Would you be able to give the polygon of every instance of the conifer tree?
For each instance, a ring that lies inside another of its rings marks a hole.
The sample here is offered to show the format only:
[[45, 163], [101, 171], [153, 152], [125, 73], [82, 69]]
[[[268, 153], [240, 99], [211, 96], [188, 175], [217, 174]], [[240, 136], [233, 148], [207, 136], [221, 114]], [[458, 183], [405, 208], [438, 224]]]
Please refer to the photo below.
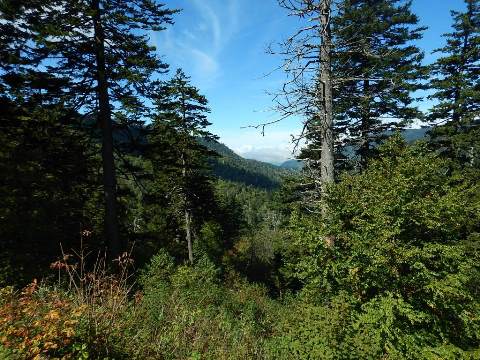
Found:
[[[98, 164], [86, 130], [79, 126], [80, 114], [65, 104], [64, 91], [68, 81], [51, 74], [41, 65], [44, 58], [35, 45], [35, 28], [42, 19], [37, 16], [43, 13], [44, 1], [2, 0], [0, 6], [0, 192], [2, 200], [0, 206], [0, 283], [6, 279], [18, 284], [32, 279], [43, 273], [60, 252], [60, 243], [67, 252], [72, 247], [78, 248], [80, 244], [80, 229], [91, 227], [87, 206], [88, 198], [94, 199], [97, 192], [94, 173]], [[92, 199], [93, 208], [98, 208]]]
[[193, 242], [196, 231], [202, 217], [212, 210], [213, 193], [207, 169], [207, 158], [214, 154], [199, 141], [214, 141], [218, 138], [206, 129], [210, 124], [207, 118], [209, 111], [207, 99], [199, 93], [199, 90], [190, 84], [190, 79], [182, 70], [178, 70], [173, 78], [159, 87], [155, 100], [156, 112], [152, 126], [149, 140], [150, 156], [157, 180], [161, 178], [160, 173], [165, 175], [170, 184], [172, 203], [176, 205], [176, 211], [183, 221], [189, 261], [193, 263]]
[[64, 79], [56, 78], [40, 65], [45, 57], [36, 52], [35, 39], [36, 33], [34, 29], [41, 19], [39, 15], [44, 13], [42, 0], [1, 0], [0, 5], [0, 88], [1, 95], [17, 104], [31, 104], [28, 106], [47, 104], [60, 103], [61, 90], [65, 83]]
[[[97, 212], [97, 205], [94, 200], [98, 190], [94, 171], [98, 165], [97, 157], [93, 156], [88, 136], [78, 125], [78, 116], [58, 104], [47, 104], [39, 99], [22, 102], [20, 98], [15, 98], [15, 102], [4, 96], [0, 96], [0, 180], [0, 257], [0, 282], [21, 284], [41, 275], [48, 271], [48, 266], [58, 257], [62, 246], [65, 251], [80, 247], [80, 229], [92, 229], [92, 212], [89, 212], [89, 201]], [[92, 249], [96, 248], [95, 244], [90, 243], [96, 236], [85, 240], [84, 245]]]
[[421, 64], [423, 53], [412, 42], [421, 38], [424, 28], [418, 26], [419, 19], [411, 11], [411, 1], [395, 0], [344, 0], [339, 3], [337, 13], [333, 20], [334, 53], [333, 58], [334, 96], [334, 108], [337, 138], [337, 144], [342, 148], [349, 146], [354, 149], [362, 167], [375, 150], [375, 146], [386, 137], [385, 132], [402, 128], [410, 121], [422, 116], [415, 105], [412, 93], [422, 87], [421, 82], [426, 76], [426, 70]]
[[166, 70], [166, 65], [160, 61], [149, 41], [147, 32], [164, 30], [164, 24], [171, 24], [174, 11], [166, 9], [164, 5], [151, 0], [128, 1], [122, 0], [47, 0], [24, 14], [18, 23], [25, 28], [25, 33], [29, 33], [34, 41], [34, 45], [27, 54], [32, 58], [37, 60], [37, 68], [44, 67], [48, 74], [67, 81], [63, 88], [63, 100], [68, 107], [82, 113], [85, 118], [94, 118], [101, 131], [105, 214], [104, 222], [108, 253], [111, 259], [118, 257], [127, 246], [119, 235], [117, 212], [117, 179], [115, 161], [114, 129], [121, 125], [125, 128], [140, 121], [148, 112], [146, 104], [152, 78], [155, 74]]
[[477, 140], [480, 123], [480, 0], [465, 0], [466, 6], [466, 12], [452, 11], [453, 22], [453, 31], [444, 35], [447, 44], [434, 52], [443, 54], [431, 67], [433, 76], [429, 85], [435, 92], [429, 97], [438, 102], [431, 110], [427, 119], [439, 126], [431, 132], [433, 142], [444, 149], [451, 155], [455, 155], [461, 158], [464, 162], [473, 163], [478, 160], [478, 154], [480, 150], [480, 145]]

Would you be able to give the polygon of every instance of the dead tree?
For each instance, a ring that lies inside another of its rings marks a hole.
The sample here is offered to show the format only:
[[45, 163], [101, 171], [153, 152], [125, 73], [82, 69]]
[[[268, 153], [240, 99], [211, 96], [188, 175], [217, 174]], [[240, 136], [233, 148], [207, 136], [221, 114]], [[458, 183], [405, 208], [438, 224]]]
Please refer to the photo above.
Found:
[[332, 41], [331, 26], [332, 0], [278, 0], [280, 6], [288, 10], [290, 16], [298, 17], [302, 22], [303, 26], [290, 37], [280, 44], [278, 50], [272, 47], [267, 51], [283, 57], [281, 69], [285, 72], [287, 78], [280, 91], [274, 94], [275, 109], [280, 115], [279, 121], [292, 116], [299, 116], [303, 118], [303, 126], [301, 134], [293, 139], [297, 148], [302, 141], [310, 142], [315, 148], [311, 147], [309, 155], [304, 158], [311, 184], [305, 186], [312, 190], [310, 194], [316, 198], [320, 195], [325, 193], [326, 186], [334, 181], [334, 143], [333, 120], [332, 71]]

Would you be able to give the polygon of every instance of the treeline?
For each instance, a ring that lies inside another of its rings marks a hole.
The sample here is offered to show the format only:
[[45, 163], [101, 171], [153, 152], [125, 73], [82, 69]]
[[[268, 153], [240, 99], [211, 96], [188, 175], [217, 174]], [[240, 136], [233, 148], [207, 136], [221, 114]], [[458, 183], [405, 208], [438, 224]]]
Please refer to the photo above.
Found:
[[[284, 58], [287, 81], [278, 95], [280, 111], [285, 115], [294, 113], [303, 116], [305, 124], [301, 139], [306, 139], [307, 146], [301, 155], [305, 162], [304, 180], [293, 184], [290, 193], [294, 205], [287, 231], [287, 242], [280, 271], [290, 289], [300, 289], [275, 326], [278, 336], [274, 336], [274, 358], [371, 359], [474, 359], [479, 357], [479, 242], [480, 114], [480, 4], [478, 0], [465, 0], [465, 11], [452, 11], [452, 32], [444, 35], [445, 46], [435, 51], [439, 58], [431, 65], [423, 65], [423, 51], [415, 44], [426, 30], [411, 9], [412, 1], [278, 1], [281, 5], [306, 25], [281, 44], [279, 52]], [[410, 146], [395, 132], [408, 126], [415, 119], [434, 126], [424, 140]], [[419, 90], [425, 90], [434, 104], [425, 114], [418, 110]], [[354, 158], [345, 152], [354, 149]]]
[[145, 259], [166, 245], [181, 259], [188, 258], [193, 262], [193, 241], [200, 235], [202, 224], [221, 217], [215, 204], [212, 178], [206, 160], [214, 154], [196, 140], [214, 141], [216, 137], [207, 130], [207, 101], [191, 83], [188, 77], [179, 69], [168, 81], [167, 66], [150, 43], [148, 32], [161, 31], [173, 24], [173, 16], [179, 11], [168, 9], [162, 4], [146, 0], [133, 2], [117, 1], [2, 1], [0, 76], [2, 129], [1, 138], [2, 177], [1, 236], [2, 256], [0, 282], [6, 284], [27, 282], [46, 273], [49, 264], [64, 251], [78, 250], [81, 246], [95, 252], [103, 251], [111, 261], [133, 248], [139, 259]]
[[[279, 1], [280, 5], [288, 11], [291, 16], [297, 17], [302, 26], [277, 47], [272, 47], [271, 52], [282, 57], [286, 80], [284, 85], [276, 95], [277, 108], [283, 116], [297, 115], [304, 119], [303, 131], [297, 140], [304, 140], [308, 143], [301, 156], [325, 183], [332, 182], [335, 176], [335, 171], [364, 169], [369, 159], [375, 156], [378, 146], [393, 132], [407, 128], [413, 121], [422, 122], [426, 125], [447, 124], [456, 132], [478, 126], [478, 35], [478, 1], [464, 1], [465, 12], [452, 11], [452, 32], [444, 34], [445, 45], [433, 52], [438, 59], [432, 64], [424, 64], [424, 51], [417, 45], [426, 30], [418, 16], [412, 12], [410, 2], [401, 0], [389, 1], [301, 1]], [[419, 111], [419, 105], [423, 98], [432, 101], [431, 109], [425, 112]]]
[[191, 84], [188, 76], [180, 70], [167, 76], [168, 66], [160, 58], [148, 37], [149, 31], [161, 31], [172, 24], [176, 11], [151, 1], [127, 2], [54, 1], [48, 2], [2, 1], [2, 20], [1, 95], [2, 109], [2, 215], [2, 283], [26, 282], [48, 271], [48, 266], [61, 252], [85, 246], [94, 251], [104, 251], [112, 261], [133, 248], [141, 263], [160, 248], [169, 247], [179, 261], [186, 258], [193, 260], [193, 244], [202, 232], [202, 225], [227, 221], [214, 198], [214, 176], [271, 190], [280, 187], [281, 176], [287, 172], [259, 162], [247, 161], [226, 150], [209, 131], [207, 99]]
[[290, 171], [274, 165], [254, 160], [242, 158], [223, 144], [216, 142], [203, 142], [204, 145], [216, 152], [219, 156], [210, 159], [210, 164], [214, 174], [219, 178], [269, 190], [274, 190], [279, 188], [284, 177], [292, 175]]

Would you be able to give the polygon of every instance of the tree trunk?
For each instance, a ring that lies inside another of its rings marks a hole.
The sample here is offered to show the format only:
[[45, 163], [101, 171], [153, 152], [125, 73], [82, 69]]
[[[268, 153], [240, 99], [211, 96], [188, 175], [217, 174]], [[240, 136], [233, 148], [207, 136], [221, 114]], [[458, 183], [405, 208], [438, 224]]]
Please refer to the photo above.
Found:
[[332, 49], [331, 27], [330, 23], [331, 15], [331, 0], [322, 0], [321, 6], [320, 23], [321, 24], [320, 31], [321, 44], [320, 55], [320, 79], [322, 92], [319, 96], [320, 103], [321, 141], [322, 146], [321, 151], [321, 174], [322, 193], [324, 193], [328, 184], [334, 182], [334, 147], [333, 124], [333, 106], [332, 83], [331, 55]]
[[96, 64], [97, 89], [99, 109], [98, 110], [98, 123], [102, 130], [102, 154], [103, 176], [105, 207], [105, 232], [107, 243], [107, 253], [110, 260], [118, 258], [125, 249], [119, 237], [117, 213], [117, 197], [116, 195], [117, 187], [113, 144], [112, 123], [110, 105], [108, 81], [107, 82], [105, 55], [105, 45], [104, 32], [101, 20], [100, 0], [92, 0]]
[[[192, 265], [194, 260], [193, 257], [192, 233], [192, 216], [187, 192], [184, 186], [183, 193], [184, 191], [184, 211], [185, 223], [186, 239], [188, 251], [188, 255], [189, 261]], [[184, 153], [181, 155], [182, 161], [182, 167], [183, 165], [182, 173], [184, 184], [186, 184], [187, 178], [187, 167]]]
[[361, 142], [359, 150], [360, 160], [360, 167], [362, 170], [366, 168], [370, 150], [369, 130], [370, 128], [370, 110], [368, 104], [370, 92], [370, 84], [369, 80], [363, 80], [363, 93], [366, 103], [364, 107], [361, 122]]
[[186, 208], [185, 211], [185, 217], [186, 237], [188, 252], [189, 261], [192, 265], [193, 263], [193, 253], [192, 238], [192, 234], [191, 227], [192, 217], [190, 212], [188, 208]]
[[[460, 126], [461, 117], [463, 112], [460, 103], [461, 87], [457, 85], [454, 94], [454, 106], [452, 114], [452, 120], [454, 124], [456, 131], [458, 131]], [[463, 75], [465, 70], [465, 63], [467, 62], [466, 58], [466, 54], [468, 46], [470, 36], [472, 35], [470, 31], [466, 31], [463, 38], [461, 56], [461, 63], [459, 72]], [[469, 20], [471, 21], [473, 14], [473, 3], [469, 2], [467, 5], [467, 15]]]

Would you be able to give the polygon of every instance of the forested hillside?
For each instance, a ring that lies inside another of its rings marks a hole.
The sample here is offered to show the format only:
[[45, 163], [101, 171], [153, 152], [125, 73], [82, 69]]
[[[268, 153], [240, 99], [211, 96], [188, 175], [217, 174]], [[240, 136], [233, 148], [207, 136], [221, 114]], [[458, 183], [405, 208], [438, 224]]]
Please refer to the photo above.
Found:
[[249, 159], [245, 159], [238, 155], [226, 146], [218, 142], [204, 142], [204, 145], [215, 152], [219, 156], [214, 156], [210, 161], [214, 175], [224, 180], [227, 180], [265, 189], [272, 190], [278, 188], [282, 182], [282, 178], [292, 174], [287, 169], [263, 162]]
[[[480, 0], [446, 0], [435, 4], [435, 10], [455, 4], [446, 34], [430, 32], [414, 10], [426, 5], [420, 0], [282, 0], [261, 3], [245, 0], [256, 13], [237, 21], [241, 2], [214, 2], [228, 14], [228, 24], [212, 10], [213, 0], [184, 2], [185, 10], [175, 9], [176, 1], [134, 0], [0, 0], [0, 359], [467, 359], [480, 360]], [[291, 121], [297, 129], [292, 146], [300, 147], [298, 157], [279, 166], [242, 158], [229, 149], [212, 130], [213, 104], [233, 112], [252, 105], [254, 82], [247, 81], [248, 96], [237, 96], [232, 92], [246, 84], [231, 77], [236, 71], [243, 81], [257, 77], [245, 69], [273, 53], [280, 77], [266, 83], [281, 85], [267, 93], [275, 117], [264, 123], [249, 126], [261, 131], [282, 121]], [[285, 34], [260, 55], [249, 48], [233, 53], [235, 42], [278, 34]], [[210, 29], [212, 40], [211, 54], [186, 45]], [[427, 57], [423, 37], [442, 45]], [[168, 59], [186, 58], [187, 69], [173, 69]], [[232, 64], [218, 71], [224, 55]], [[199, 68], [209, 81], [197, 81]], [[204, 90], [216, 98], [210, 104]], [[234, 37], [235, 28], [246, 30]]]

